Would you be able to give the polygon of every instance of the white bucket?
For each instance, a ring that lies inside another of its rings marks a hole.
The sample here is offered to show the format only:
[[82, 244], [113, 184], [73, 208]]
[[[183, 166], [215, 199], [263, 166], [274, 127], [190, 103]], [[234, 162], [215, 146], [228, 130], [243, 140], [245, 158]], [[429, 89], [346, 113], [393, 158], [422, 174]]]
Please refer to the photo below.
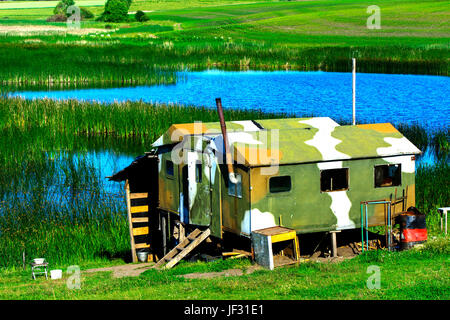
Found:
[[61, 279], [62, 277], [62, 270], [56, 269], [58, 270], [51, 270], [50, 273], [51, 279]]

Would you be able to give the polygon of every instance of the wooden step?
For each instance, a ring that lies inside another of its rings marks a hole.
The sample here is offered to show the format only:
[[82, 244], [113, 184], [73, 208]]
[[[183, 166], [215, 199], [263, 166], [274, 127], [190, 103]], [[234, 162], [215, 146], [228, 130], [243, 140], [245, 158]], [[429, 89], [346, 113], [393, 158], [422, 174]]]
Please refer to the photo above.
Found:
[[137, 199], [148, 198], [148, 193], [130, 193], [130, 199]]
[[137, 243], [136, 245], [135, 243], [135, 248], [137, 249], [150, 248], [150, 245], [146, 243]]
[[202, 232], [198, 229], [196, 229], [190, 234], [189, 234], [186, 238], [192, 241], [193, 240]]
[[147, 227], [141, 227], [139, 228], [133, 228], [133, 235], [136, 236], [141, 235], [145, 235], [149, 234], [149, 228]]
[[149, 210], [147, 205], [143, 205], [145, 206], [132, 206], [130, 209], [130, 213], [145, 213], [149, 211], [147, 210]]
[[203, 232], [196, 228], [190, 235], [173, 249], [155, 264], [154, 268], [161, 268], [168, 269], [172, 267], [176, 264], [194, 249], [204, 240], [209, 237], [210, 233], [210, 229], [207, 229]]
[[145, 223], [149, 222], [149, 218], [147, 217], [138, 217], [130, 219], [132, 220], [132, 223]]

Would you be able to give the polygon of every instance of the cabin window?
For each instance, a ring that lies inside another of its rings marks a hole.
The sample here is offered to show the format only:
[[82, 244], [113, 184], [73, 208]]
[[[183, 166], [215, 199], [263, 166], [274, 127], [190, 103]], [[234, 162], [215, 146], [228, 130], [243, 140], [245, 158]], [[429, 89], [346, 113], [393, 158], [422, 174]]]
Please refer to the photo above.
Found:
[[291, 177], [289, 176], [278, 176], [276, 177], [271, 177], [269, 180], [269, 191], [272, 193], [286, 192], [290, 191], [292, 186], [291, 181]]
[[196, 168], [195, 171], [196, 183], [201, 183], [202, 181], [202, 165], [201, 163], [197, 163], [195, 167]]
[[321, 188], [321, 192], [325, 192], [340, 191], [347, 190], [349, 186], [348, 181], [349, 174], [348, 173], [348, 168], [341, 168], [337, 169], [322, 170], [320, 180]]
[[237, 178], [237, 182], [236, 184], [229, 181], [228, 195], [236, 197], [241, 198], [242, 198], [242, 176], [239, 174], [235, 174], [236, 180]]
[[401, 186], [401, 164], [391, 164], [389, 165], [383, 165], [375, 166], [374, 171], [375, 188], [382, 187]]
[[171, 177], [175, 176], [174, 175], [174, 165], [172, 161], [168, 160], [166, 160], [166, 174]]

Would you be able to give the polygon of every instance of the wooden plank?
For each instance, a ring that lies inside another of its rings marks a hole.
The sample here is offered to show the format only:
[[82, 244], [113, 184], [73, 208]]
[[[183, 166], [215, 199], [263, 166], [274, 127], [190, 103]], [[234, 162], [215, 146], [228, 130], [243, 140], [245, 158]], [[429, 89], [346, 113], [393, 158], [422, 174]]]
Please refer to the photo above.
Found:
[[242, 254], [243, 253], [235, 252], [224, 252], [223, 251], [222, 256], [234, 256]]
[[298, 261], [300, 260], [300, 251], [298, 237], [296, 234], [294, 241], [295, 255], [295, 260]]
[[293, 232], [278, 234], [272, 235], [271, 238], [272, 243], [274, 243], [284, 241], [291, 240], [295, 239], [296, 235], [296, 233], [295, 231], [291, 231]]
[[135, 248], [138, 249], [146, 248], [150, 248], [150, 245], [146, 243], [137, 243], [136, 245], [135, 243]]
[[202, 232], [198, 229], [195, 229], [192, 233], [188, 235], [187, 239], [189, 240], [193, 240]]
[[184, 241], [186, 237], [185, 234], [185, 229], [182, 223], [179, 223], [178, 228], [179, 226], [179, 241], [180, 243]]
[[127, 212], [129, 229], [130, 237], [131, 248], [132, 260], [135, 264], [137, 262], [137, 258], [135, 244], [133, 230], [131, 218], [131, 214], [130, 207], [131, 209], [130, 191], [128, 179], [127, 179], [125, 184], [126, 194]]
[[148, 198], [148, 193], [130, 193], [130, 199], [137, 199]]
[[263, 229], [252, 231], [266, 236], [270, 236], [279, 234], [292, 232], [294, 230], [285, 227], [279, 226], [274, 226], [276, 227], [271, 227]]
[[141, 227], [139, 228], [133, 228], [133, 235], [136, 236], [141, 235], [145, 235], [149, 233], [149, 228], [147, 227]]
[[148, 212], [148, 206], [146, 205], [144, 206], [137, 206], [131, 207], [130, 212], [133, 213], [143, 213]]
[[138, 218], [133, 218], [131, 219], [133, 223], [145, 223], [149, 221], [149, 218], [147, 217], [136, 217]]
[[237, 259], [245, 257], [247, 257], [247, 255], [242, 253], [231, 257], [230, 259]]

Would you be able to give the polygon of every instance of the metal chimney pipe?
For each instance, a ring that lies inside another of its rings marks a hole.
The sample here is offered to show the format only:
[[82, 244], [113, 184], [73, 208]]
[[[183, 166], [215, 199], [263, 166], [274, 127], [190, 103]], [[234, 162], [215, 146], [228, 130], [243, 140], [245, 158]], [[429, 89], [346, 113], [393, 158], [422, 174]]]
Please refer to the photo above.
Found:
[[229, 180], [236, 185], [237, 181], [234, 171], [232, 159], [229, 146], [226, 128], [221, 101], [221, 98], [216, 98], [217, 111], [218, 111], [221, 129], [223, 137], [225, 151], [226, 161], [227, 166], [229, 174]]

